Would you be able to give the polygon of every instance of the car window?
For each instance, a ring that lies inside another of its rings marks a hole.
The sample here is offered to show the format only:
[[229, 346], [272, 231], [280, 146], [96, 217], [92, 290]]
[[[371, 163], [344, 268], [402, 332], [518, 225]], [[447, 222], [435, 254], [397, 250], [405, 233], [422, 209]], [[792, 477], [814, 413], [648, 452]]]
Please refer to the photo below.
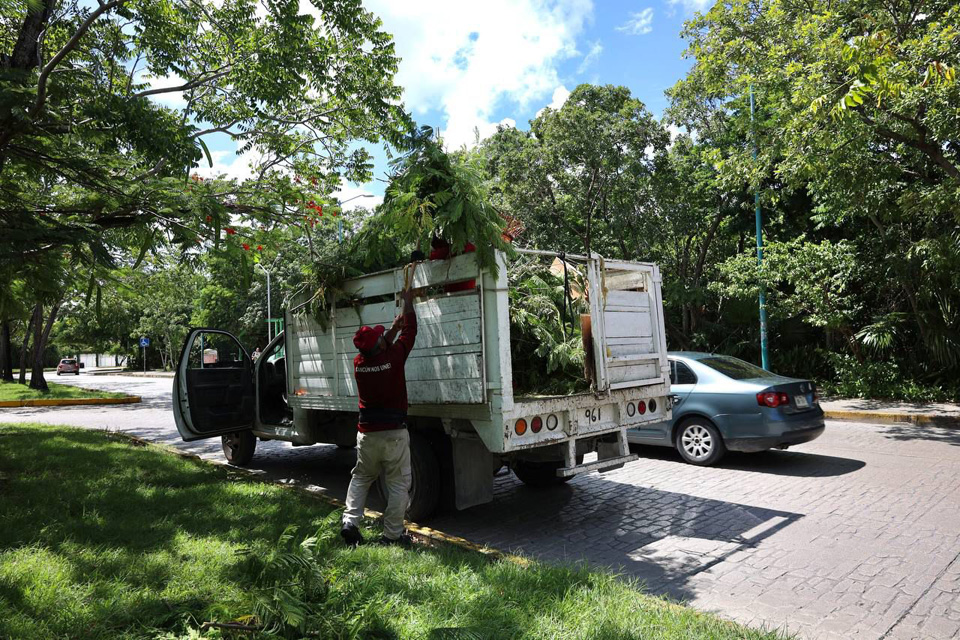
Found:
[[695, 374], [685, 363], [677, 361], [673, 363], [671, 380], [672, 384], [696, 384], [698, 380]]
[[700, 363], [713, 369], [721, 373], [734, 380], [742, 380], [767, 377], [771, 375], [768, 371], [747, 362], [728, 356], [716, 356], [699, 360]]
[[69, 360], [65, 359], [61, 361], [61, 364], [73, 365], [77, 362], [74, 360]]

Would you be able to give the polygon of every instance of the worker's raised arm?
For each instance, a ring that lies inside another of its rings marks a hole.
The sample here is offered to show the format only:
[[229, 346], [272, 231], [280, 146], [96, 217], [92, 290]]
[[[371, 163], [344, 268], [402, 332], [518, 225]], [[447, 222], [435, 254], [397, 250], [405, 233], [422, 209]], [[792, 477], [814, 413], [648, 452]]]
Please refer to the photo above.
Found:
[[408, 288], [402, 292], [401, 297], [403, 304], [401, 312], [402, 322], [400, 333], [397, 343], [401, 345], [404, 349], [404, 356], [408, 356], [414, 345], [417, 333], [417, 320], [413, 300], [413, 290]]

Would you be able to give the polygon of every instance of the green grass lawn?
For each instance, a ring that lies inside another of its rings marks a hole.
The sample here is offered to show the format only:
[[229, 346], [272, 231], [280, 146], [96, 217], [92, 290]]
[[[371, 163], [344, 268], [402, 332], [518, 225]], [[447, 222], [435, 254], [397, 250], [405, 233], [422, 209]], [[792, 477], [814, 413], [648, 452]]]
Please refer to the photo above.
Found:
[[[365, 545], [355, 550], [344, 547], [338, 536], [338, 512], [322, 501], [218, 467], [183, 458], [106, 433], [34, 424], [0, 425], [0, 638], [251, 638], [255, 637], [386, 638], [776, 638], [643, 594], [626, 581], [604, 572], [530, 564], [526, 567], [451, 547], [403, 549]], [[199, 629], [203, 621], [237, 621], [270, 630], [251, 633]], [[372, 527], [365, 532], [369, 539], [378, 534]]]
[[48, 380], [49, 391], [45, 393], [32, 389], [27, 385], [21, 385], [17, 383], [0, 382], [0, 401], [12, 401], [46, 399], [110, 398], [120, 398], [126, 395], [122, 393], [98, 390], [91, 390], [73, 386], [54, 383]]

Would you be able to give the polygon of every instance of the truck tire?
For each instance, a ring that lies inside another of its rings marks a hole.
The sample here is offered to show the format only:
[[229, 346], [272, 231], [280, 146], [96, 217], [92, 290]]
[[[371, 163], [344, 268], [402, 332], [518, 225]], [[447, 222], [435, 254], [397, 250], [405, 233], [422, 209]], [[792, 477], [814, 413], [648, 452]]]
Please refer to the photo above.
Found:
[[[560, 477], [556, 475], [556, 471], [564, 466], [562, 461], [537, 462], [520, 460], [513, 463], [513, 471], [521, 481], [528, 486], [539, 488], [558, 486], [570, 481], [573, 476]], [[583, 455], [577, 455], [577, 464], [582, 464]]]
[[[430, 517], [436, 510], [439, 502], [440, 490], [440, 468], [436, 453], [428, 440], [420, 434], [410, 432], [411, 483], [408, 505], [406, 515], [407, 520], [414, 522], [420, 522]], [[382, 500], [387, 503], [387, 494], [382, 476], [376, 483], [377, 490]]]
[[416, 522], [426, 519], [434, 513], [438, 504], [440, 492], [440, 481], [439, 462], [435, 452], [429, 441], [419, 434], [410, 433], [411, 459], [411, 469], [412, 473], [410, 495], [407, 511], [407, 518], [411, 521]]
[[241, 431], [227, 434], [221, 436], [222, 447], [225, 458], [231, 464], [238, 466], [248, 466], [254, 455], [256, 447], [256, 437], [249, 431]]

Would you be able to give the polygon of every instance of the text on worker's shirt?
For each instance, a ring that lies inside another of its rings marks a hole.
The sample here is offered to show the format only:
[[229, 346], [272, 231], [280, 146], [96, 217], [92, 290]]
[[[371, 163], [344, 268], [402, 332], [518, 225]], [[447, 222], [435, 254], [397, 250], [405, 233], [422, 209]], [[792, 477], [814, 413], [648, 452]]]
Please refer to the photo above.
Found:
[[392, 364], [388, 362], [380, 365], [372, 366], [362, 366], [356, 367], [355, 371], [358, 373], [374, 373], [383, 371], [391, 369]]

